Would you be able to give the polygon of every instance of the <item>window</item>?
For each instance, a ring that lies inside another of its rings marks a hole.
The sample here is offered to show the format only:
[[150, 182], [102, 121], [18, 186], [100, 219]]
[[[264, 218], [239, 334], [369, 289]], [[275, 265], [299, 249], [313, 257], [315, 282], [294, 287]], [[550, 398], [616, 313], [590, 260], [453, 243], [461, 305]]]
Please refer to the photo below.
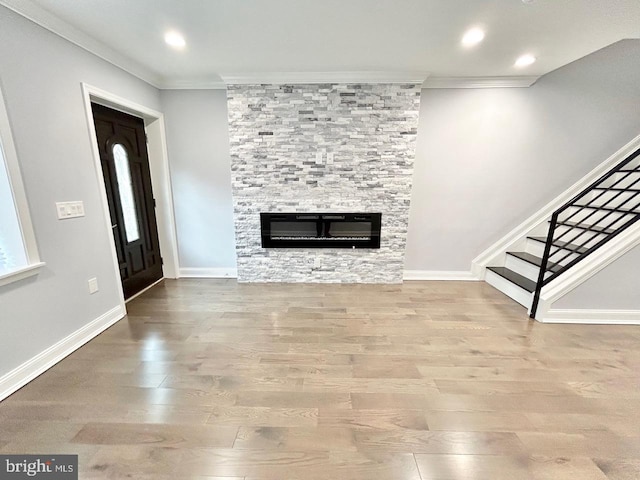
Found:
[[44, 264], [40, 262], [21, 177], [19, 167], [3, 97], [0, 90], [0, 286], [35, 274]]
[[117, 180], [124, 221], [125, 231], [128, 243], [134, 242], [140, 238], [138, 226], [138, 221], [132, 183], [130, 167], [127, 151], [122, 144], [116, 144], [113, 148], [113, 153]]

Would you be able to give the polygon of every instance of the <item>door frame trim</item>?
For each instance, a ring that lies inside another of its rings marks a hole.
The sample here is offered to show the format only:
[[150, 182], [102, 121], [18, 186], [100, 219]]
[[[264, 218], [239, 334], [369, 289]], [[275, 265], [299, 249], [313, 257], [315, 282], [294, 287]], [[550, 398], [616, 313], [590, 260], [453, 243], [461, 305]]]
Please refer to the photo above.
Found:
[[116, 110], [143, 118], [148, 141], [147, 146], [153, 191], [156, 202], [156, 216], [160, 249], [163, 260], [163, 278], [179, 278], [179, 265], [176, 228], [170, 171], [167, 151], [165, 126], [163, 113], [139, 104], [83, 82], [81, 84], [90, 140], [103, 210], [105, 229], [111, 249], [115, 277], [119, 286], [120, 303], [124, 307], [125, 303], [115, 243], [112, 233], [110, 215], [95, 128], [91, 103], [96, 103]]

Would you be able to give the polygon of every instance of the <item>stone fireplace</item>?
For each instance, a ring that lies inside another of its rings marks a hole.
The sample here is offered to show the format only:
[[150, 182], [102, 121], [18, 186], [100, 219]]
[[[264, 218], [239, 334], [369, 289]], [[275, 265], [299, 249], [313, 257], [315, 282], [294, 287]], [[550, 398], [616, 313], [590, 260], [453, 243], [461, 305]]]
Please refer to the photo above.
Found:
[[[420, 84], [292, 84], [227, 85], [238, 276], [239, 282], [333, 282], [356, 283], [400, 283], [402, 278], [420, 100]], [[381, 212], [380, 249], [321, 248], [263, 248], [261, 240], [261, 215], [263, 213], [322, 212], [326, 214], [345, 212]]]

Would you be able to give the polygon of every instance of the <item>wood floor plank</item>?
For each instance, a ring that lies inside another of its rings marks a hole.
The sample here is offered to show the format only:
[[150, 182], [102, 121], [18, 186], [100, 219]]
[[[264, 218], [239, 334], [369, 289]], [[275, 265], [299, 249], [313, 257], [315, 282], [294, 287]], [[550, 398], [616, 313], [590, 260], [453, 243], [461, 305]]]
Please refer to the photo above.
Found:
[[70, 443], [97, 445], [149, 445], [167, 447], [190, 448], [232, 448], [238, 433], [238, 428], [226, 426], [190, 425], [178, 425], [156, 424], [141, 425], [132, 423], [87, 423], [75, 436]]
[[54, 372], [50, 375], [40, 376], [31, 383], [32, 388], [43, 387], [45, 390], [53, 386], [66, 387], [99, 387], [103, 385], [109, 385], [131, 387], [155, 388], [160, 386], [166, 380], [166, 375], [162, 373], [156, 374], [143, 372], [131, 373], [100, 373], [89, 370], [69, 372]]
[[353, 393], [351, 396], [353, 407], [355, 409], [407, 409], [411, 410], [422, 409], [426, 409], [428, 405], [427, 399], [427, 395], [423, 394], [407, 393]]
[[0, 404], [0, 421], [3, 428], [0, 429], [0, 438], [2, 438], [2, 432], [8, 430], [9, 422], [35, 422], [39, 421], [70, 422], [86, 423], [92, 421], [116, 421], [121, 420], [128, 410], [121, 405], [89, 404], [81, 405], [56, 402], [48, 400], [20, 402], [13, 398]]
[[429, 429], [424, 412], [418, 410], [382, 409], [375, 410], [371, 409], [365, 410], [343, 409], [326, 409], [319, 409], [317, 421], [319, 426], [340, 427], [348, 427], [353, 429], [374, 430], [395, 430], [400, 429], [427, 430]]
[[121, 416], [119, 420], [110, 420], [110, 422], [115, 423], [119, 421], [128, 423], [145, 424], [149, 423], [167, 425], [204, 425], [211, 414], [212, 409], [217, 407], [205, 405], [202, 406], [198, 405], [191, 406], [179, 405], [148, 404], [150, 405], [134, 406], [128, 407], [127, 412], [125, 416]]
[[545, 381], [547, 382], [540, 381], [534, 382], [530, 381], [512, 380], [451, 380], [435, 379], [434, 381], [440, 392], [454, 394], [484, 395], [505, 394], [520, 395], [524, 394], [541, 395], [563, 395], [567, 396], [577, 394], [569, 386], [559, 382]]
[[528, 460], [525, 455], [516, 456], [502, 455], [471, 455], [449, 454], [416, 454], [415, 456], [418, 467], [423, 479], [436, 480], [505, 480], [529, 478], [527, 470]]
[[347, 408], [351, 408], [351, 398], [349, 393], [304, 392], [286, 391], [279, 392], [259, 391], [246, 391], [242, 392], [238, 392], [236, 405], [241, 406], [246, 406], [288, 408], [318, 408], [322, 407]]
[[514, 432], [456, 432], [397, 430], [395, 431], [356, 431], [354, 435], [359, 449], [366, 450], [381, 450], [386, 452], [425, 453], [450, 453], [470, 455], [491, 454], [517, 454], [523, 452], [523, 446]]
[[405, 362], [396, 362], [388, 364], [372, 364], [356, 364], [353, 368], [353, 377], [358, 378], [386, 379], [403, 378], [411, 378], [416, 379], [423, 378], [417, 367], [413, 361], [407, 361]]
[[448, 411], [429, 411], [425, 414], [430, 430], [436, 431], [497, 432], [532, 431], [536, 431], [537, 429], [527, 415], [520, 412], [498, 412], [494, 411], [488, 412]]
[[640, 476], [640, 459], [636, 458], [625, 459], [615, 458], [617, 459], [601, 458], [593, 459], [596, 464], [605, 475], [608, 480], [637, 480]]
[[68, 444], [83, 427], [83, 425], [79, 423], [52, 421], [39, 422], [31, 421], [8, 420], [2, 422], [2, 440], [7, 442], [4, 448], [5, 450], [9, 448], [13, 451], [22, 449], [22, 453], [32, 451], [33, 445], [44, 444]]
[[325, 452], [299, 452], [244, 450], [239, 449], [227, 450], [202, 449], [189, 451], [183, 461], [188, 467], [188, 472], [195, 473], [210, 472], [214, 471], [221, 475], [243, 475], [247, 478], [270, 480], [290, 479], [297, 480], [325, 480], [329, 478], [341, 480], [369, 480], [373, 478], [384, 480], [395, 480], [399, 478], [411, 480], [421, 480], [413, 454], [365, 454], [353, 451]]
[[422, 476], [431, 480], [509, 480], [516, 479], [549, 480], [583, 479], [588, 480], [603, 480], [607, 478], [599, 468], [588, 458], [569, 459], [561, 457], [531, 457], [524, 455], [507, 456], [503, 455], [435, 455], [415, 454], [416, 460]]
[[305, 378], [303, 386], [303, 391], [308, 392], [334, 392], [357, 393], [411, 393], [422, 394], [429, 393], [434, 394], [438, 392], [438, 389], [433, 381], [424, 379], [386, 378], [355, 378], [337, 379], [333, 378], [329, 379]]
[[309, 378], [313, 379], [330, 378], [349, 378], [353, 377], [353, 367], [350, 365], [293, 365], [288, 368], [287, 376], [298, 378]]
[[637, 416], [618, 415], [616, 411], [608, 415], [603, 412], [602, 414], [577, 414], [567, 413], [563, 414], [543, 413], [526, 413], [525, 416], [529, 419], [535, 430], [542, 432], [554, 433], [583, 433], [593, 431], [602, 431], [624, 436], [631, 436], [640, 437], [640, 411]]
[[602, 403], [596, 399], [585, 398], [574, 395], [564, 396], [521, 394], [505, 394], [483, 395], [459, 394], [446, 394], [442, 393], [438, 395], [425, 395], [425, 409], [437, 411], [495, 412], [548, 413], [570, 413], [593, 414], [602, 413], [604, 408]]
[[569, 457], [576, 456], [610, 457], [631, 458], [638, 455], [640, 450], [640, 437], [618, 435], [605, 431], [587, 431], [580, 433], [517, 432], [517, 436], [530, 453], [546, 456], [553, 455], [561, 455]]
[[607, 480], [606, 476], [590, 458], [582, 457], [567, 458], [562, 456], [554, 457], [547, 457], [532, 455], [530, 458], [530, 466], [531, 478], [535, 480], [554, 480], [573, 479], [596, 480]]
[[[174, 475], [184, 456], [184, 450], [173, 448], [133, 445], [99, 446], [88, 462], [84, 462], [79, 465], [79, 470], [81, 477], [94, 475], [98, 475], [102, 478], [126, 478], [130, 476], [136, 477], [134, 472], [139, 472], [151, 476]], [[190, 471], [182, 471], [181, 475], [190, 475]]]
[[206, 391], [226, 391], [230, 392], [249, 391], [273, 391], [277, 392], [286, 391], [302, 391], [303, 379], [299, 378], [286, 377], [271, 377], [228, 375], [170, 375], [165, 378], [160, 387], [164, 388], [179, 389], [198, 389]]
[[257, 427], [313, 427], [318, 425], [318, 408], [285, 408], [263, 407], [232, 406], [230, 407], [214, 407], [206, 423], [218, 425], [231, 425]]
[[354, 433], [350, 428], [317, 426], [312, 428], [300, 427], [240, 427], [233, 447], [238, 449], [279, 450], [301, 450], [306, 452], [313, 451], [357, 451], [354, 437]]
[[233, 405], [236, 401], [236, 395], [226, 391], [205, 391], [193, 389], [182, 389], [104, 386], [89, 388], [79, 386], [71, 387], [49, 386], [45, 388], [22, 389], [11, 398], [17, 401], [40, 401], [43, 397], [53, 402], [76, 404], [88, 404], [95, 403], [111, 405], [125, 404], [130, 405], [147, 405], [151, 404], [166, 405], [183, 405], [187, 406], [200, 405]]

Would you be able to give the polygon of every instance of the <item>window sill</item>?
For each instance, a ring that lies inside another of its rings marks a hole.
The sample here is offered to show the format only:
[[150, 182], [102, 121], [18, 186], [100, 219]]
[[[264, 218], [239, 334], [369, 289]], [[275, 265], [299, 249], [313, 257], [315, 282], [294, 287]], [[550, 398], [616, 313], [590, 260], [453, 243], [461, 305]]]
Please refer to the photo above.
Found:
[[29, 277], [37, 275], [42, 267], [46, 265], [44, 262], [40, 262], [0, 275], [0, 287]]

